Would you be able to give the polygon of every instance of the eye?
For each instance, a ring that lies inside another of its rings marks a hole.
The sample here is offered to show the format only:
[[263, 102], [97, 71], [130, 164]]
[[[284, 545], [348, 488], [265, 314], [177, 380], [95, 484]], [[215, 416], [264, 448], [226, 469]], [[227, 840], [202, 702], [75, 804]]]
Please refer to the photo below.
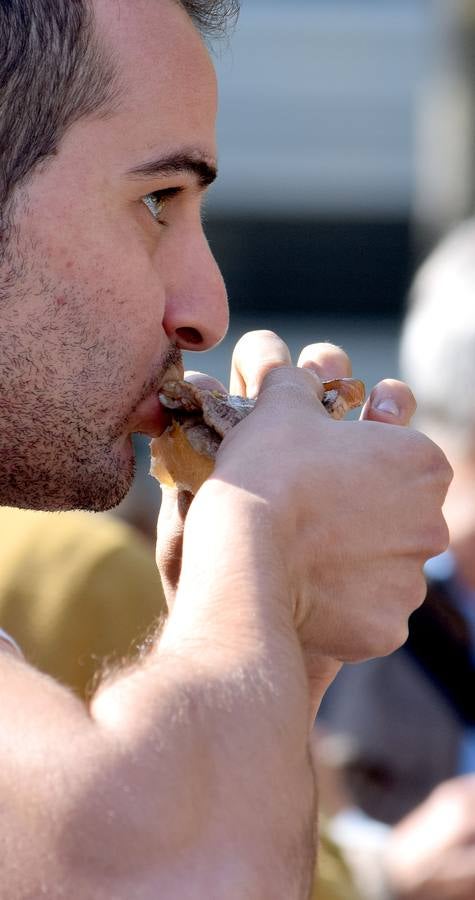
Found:
[[181, 188], [178, 187], [174, 188], [169, 188], [152, 192], [146, 195], [142, 199], [142, 201], [149, 211], [156, 222], [161, 225], [166, 225], [168, 224], [163, 218], [167, 206], [170, 200], [181, 192]]

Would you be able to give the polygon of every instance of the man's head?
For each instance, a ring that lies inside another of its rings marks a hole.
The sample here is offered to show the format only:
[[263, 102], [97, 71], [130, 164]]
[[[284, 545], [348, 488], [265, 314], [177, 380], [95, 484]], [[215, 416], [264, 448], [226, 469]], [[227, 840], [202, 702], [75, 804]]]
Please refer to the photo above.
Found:
[[402, 375], [414, 391], [418, 404], [415, 422], [424, 431], [441, 444], [452, 462], [475, 454], [475, 403], [474, 396], [475, 374], [475, 220], [469, 220], [456, 228], [441, 242], [418, 271], [411, 290], [408, 309], [403, 328], [400, 354]]
[[223, 283], [202, 233], [200, 208], [203, 191], [214, 176], [216, 92], [214, 71], [196, 25], [216, 30], [235, 4], [203, 0], [95, 0], [91, 6], [84, 0], [0, 0], [1, 82], [0, 120], [2, 251], [0, 275], [0, 502], [45, 508], [86, 507], [101, 509], [118, 502], [128, 489], [134, 469], [129, 433], [135, 430], [153, 431], [160, 425], [155, 393], [169, 366], [177, 361], [177, 348], [207, 349], [222, 337], [228, 323]]

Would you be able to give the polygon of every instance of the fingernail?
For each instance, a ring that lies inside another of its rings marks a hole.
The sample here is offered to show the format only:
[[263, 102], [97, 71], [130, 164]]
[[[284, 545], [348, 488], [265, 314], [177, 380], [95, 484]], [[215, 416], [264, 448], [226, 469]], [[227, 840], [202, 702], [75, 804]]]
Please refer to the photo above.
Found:
[[397, 405], [393, 399], [385, 397], [375, 401], [372, 405], [375, 410], [382, 412], [387, 413], [396, 417], [400, 415], [400, 411]]

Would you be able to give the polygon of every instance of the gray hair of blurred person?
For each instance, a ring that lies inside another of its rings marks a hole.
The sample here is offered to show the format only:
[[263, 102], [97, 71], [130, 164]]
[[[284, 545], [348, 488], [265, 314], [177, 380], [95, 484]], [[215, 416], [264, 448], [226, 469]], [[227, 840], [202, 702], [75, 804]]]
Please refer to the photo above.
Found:
[[414, 422], [425, 433], [460, 457], [475, 453], [475, 219], [471, 219], [456, 227], [435, 249], [416, 274], [409, 297], [409, 305], [402, 331], [400, 349], [400, 365], [402, 377], [409, 383], [417, 399], [418, 409]]
[[[94, 31], [92, 0], [0, 0], [0, 250], [4, 248], [9, 231], [11, 203], [15, 191], [39, 163], [55, 153], [65, 132], [73, 123], [88, 115], [108, 116], [120, 91], [114, 64], [100, 44]], [[225, 32], [226, 23], [237, 16], [240, 0], [174, 0], [184, 8], [204, 36], [219, 36]]]

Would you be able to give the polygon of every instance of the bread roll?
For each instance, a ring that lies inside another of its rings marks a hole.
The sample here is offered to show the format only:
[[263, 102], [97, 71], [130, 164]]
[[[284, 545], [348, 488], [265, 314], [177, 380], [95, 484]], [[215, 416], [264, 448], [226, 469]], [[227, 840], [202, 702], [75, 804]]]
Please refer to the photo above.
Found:
[[[197, 490], [213, 471], [217, 452], [221, 442], [227, 432], [252, 411], [255, 405], [255, 400], [208, 390], [184, 381], [173, 381], [165, 384], [159, 394], [161, 404], [172, 412], [172, 422], [159, 437], [151, 441], [151, 474], [163, 484], [196, 494]], [[364, 402], [365, 388], [361, 381], [349, 378], [323, 382], [325, 392], [322, 401], [331, 417], [341, 419], [349, 409], [359, 406]]]

